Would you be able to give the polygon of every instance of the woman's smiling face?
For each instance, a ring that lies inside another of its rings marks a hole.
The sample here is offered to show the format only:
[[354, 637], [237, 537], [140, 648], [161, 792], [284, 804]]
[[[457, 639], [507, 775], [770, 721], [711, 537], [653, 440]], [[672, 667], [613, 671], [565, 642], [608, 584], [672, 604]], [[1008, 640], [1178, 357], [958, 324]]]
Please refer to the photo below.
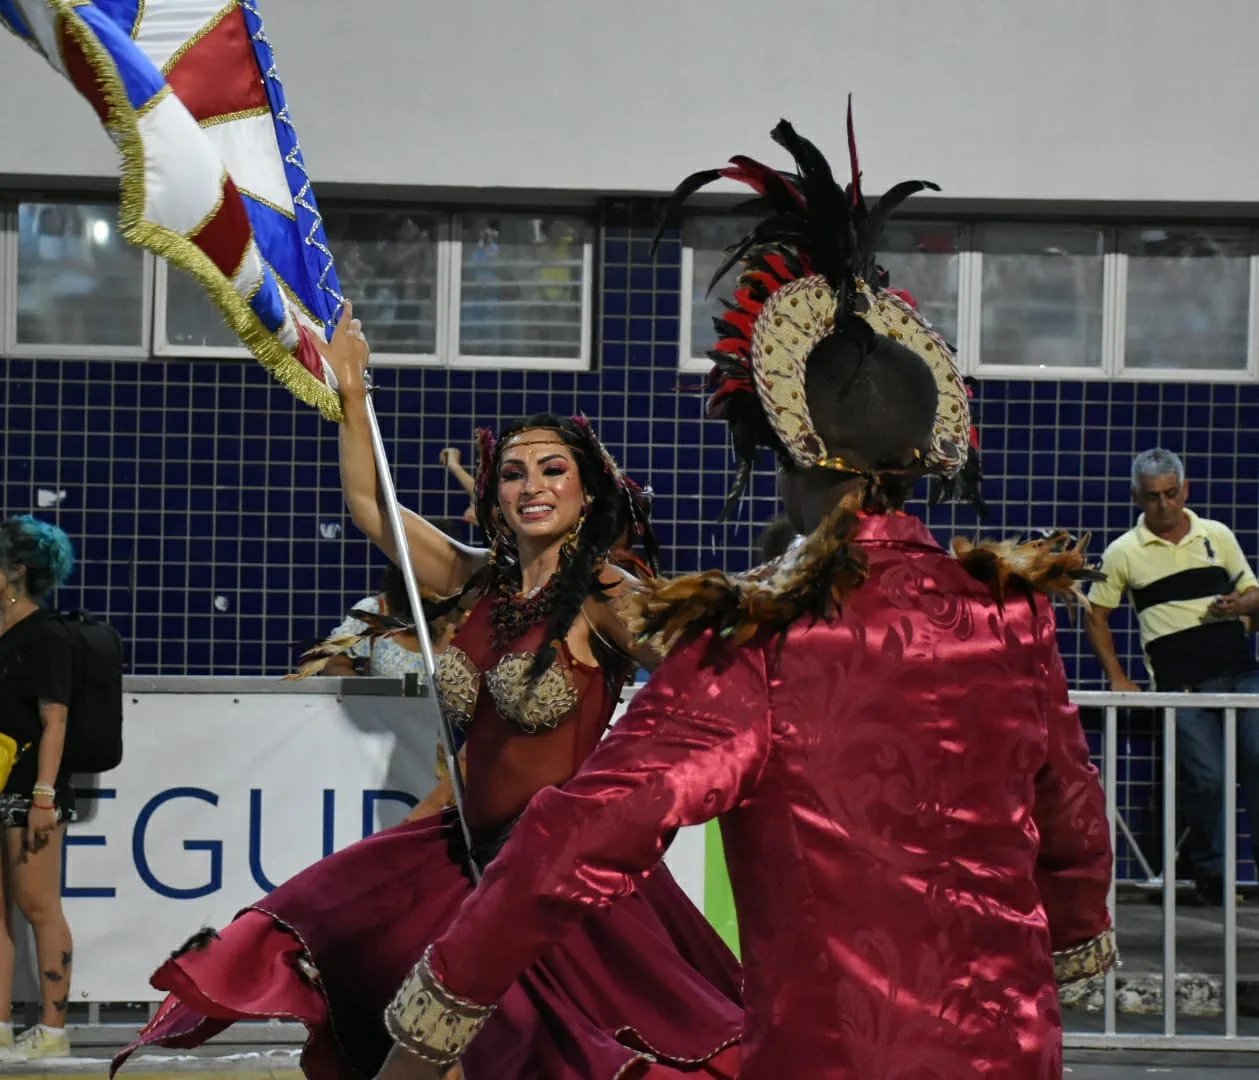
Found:
[[526, 429], [510, 437], [500, 455], [498, 471], [498, 505], [508, 528], [516, 535], [518, 544], [526, 538], [536, 544], [547, 545], [568, 535], [581, 517], [585, 496], [577, 462], [572, 451], [555, 432], [543, 429]]

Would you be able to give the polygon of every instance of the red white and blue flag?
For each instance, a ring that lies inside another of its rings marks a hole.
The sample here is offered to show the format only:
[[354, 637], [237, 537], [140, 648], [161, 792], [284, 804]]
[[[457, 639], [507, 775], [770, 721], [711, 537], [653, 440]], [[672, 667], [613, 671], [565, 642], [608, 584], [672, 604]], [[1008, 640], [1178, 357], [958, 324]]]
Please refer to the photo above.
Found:
[[329, 419], [340, 420], [340, 405], [315, 346], [315, 335], [327, 337], [343, 306], [332, 257], [256, 0], [0, 0], [0, 22], [42, 55], [92, 105], [121, 154], [120, 225], [125, 237], [195, 276], [254, 355], [301, 400], [316, 407]]

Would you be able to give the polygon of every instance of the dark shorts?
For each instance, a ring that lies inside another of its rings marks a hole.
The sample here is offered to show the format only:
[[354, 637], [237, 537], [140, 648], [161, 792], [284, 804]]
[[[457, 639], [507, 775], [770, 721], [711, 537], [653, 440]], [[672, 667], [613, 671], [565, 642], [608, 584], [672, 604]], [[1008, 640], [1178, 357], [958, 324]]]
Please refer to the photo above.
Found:
[[[33, 801], [30, 793], [18, 793], [4, 792], [0, 797], [0, 826], [7, 828], [25, 828], [28, 823], [28, 816]], [[72, 788], [67, 785], [58, 789], [54, 802], [57, 810], [57, 819], [60, 824], [66, 824], [77, 820], [77, 809], [75, 795]]]

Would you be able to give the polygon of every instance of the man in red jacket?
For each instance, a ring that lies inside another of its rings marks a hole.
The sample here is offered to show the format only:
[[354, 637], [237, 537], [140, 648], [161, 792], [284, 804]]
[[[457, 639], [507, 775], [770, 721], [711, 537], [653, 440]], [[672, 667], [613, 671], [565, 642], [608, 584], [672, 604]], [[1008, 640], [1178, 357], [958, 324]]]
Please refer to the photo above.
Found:
[[[946, 343], [901, 299], [870, 288], [879, 229], [892, 205], [922, 185], [901, 186], [868, 208], [856, 184], [839, 189], [820, 153], [783, 122], [773, 134], [796, 158], [798, 174], [779, 173], [741, 157], [724, 173], [756, 188], [768, 219], [731, 253], [746, 263], [732, 310], [719, 322], [710, 411], [730, 422], [736, 451], [749, 464], [759, 446], [776, 451], [785, 510], [808, 539], [776, 563], [739, 578], [708, 572], [650, 587], [642, 609], [643, 630], [673, 650], [611, 734], [570, 783], [537, 795], [474, 895], [404, 983], [386, 1016], [397, 1046], [381, 1076], [434, 1076], [466, 1047], [501, 992], [571, 924], [630, 891], [660, 858], [678, 828], [720, 818], [739, 921], [745, 974], [746, 1019], [740, 1077], [851, 1080], [1048, 1079], [1062, 1074], [1058, 985], [1100, 975], [1115, 960], [1107, 898], [1113, 855], [1102, 791], [1067, 687], [1048, 593], [1076, 596], [1084, 556], [1064, 541], [939, 548], [923, 524], [900, 509], [920, 475], [957, 476], [966, 462], [970, 430], [967, 395]], [[679, 187], [678, 201], [718, 174], [699, 174]]]

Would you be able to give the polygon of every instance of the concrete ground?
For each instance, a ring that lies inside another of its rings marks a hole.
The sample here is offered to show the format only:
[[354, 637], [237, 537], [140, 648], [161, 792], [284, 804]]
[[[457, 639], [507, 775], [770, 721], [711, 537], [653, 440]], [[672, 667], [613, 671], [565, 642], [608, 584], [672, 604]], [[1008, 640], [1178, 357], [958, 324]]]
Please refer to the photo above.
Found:
[[[1135, 1080], [1155, 1077], [1161, 1080], [1238, 1080], [1259, 1076], [1259, 1063], [1253, 1063], [1250, 1055], [1151, 1054], [1069, 1051], [1064, 1072], [1068, 1080]], [[132, 1080], [302, 1080], [295, 1050], [263, 1052], [245, 1051], [230, 1055], [163, 1056], [147, 1055], [130, 1063], [124, 1075]], [[37, 1080], [58, 1080], [65, 1077], [106, 1077], [108, 1062], [102, 1058], [76, 1058], [26, 1067], [3, 1067], [0, 1076]]]

